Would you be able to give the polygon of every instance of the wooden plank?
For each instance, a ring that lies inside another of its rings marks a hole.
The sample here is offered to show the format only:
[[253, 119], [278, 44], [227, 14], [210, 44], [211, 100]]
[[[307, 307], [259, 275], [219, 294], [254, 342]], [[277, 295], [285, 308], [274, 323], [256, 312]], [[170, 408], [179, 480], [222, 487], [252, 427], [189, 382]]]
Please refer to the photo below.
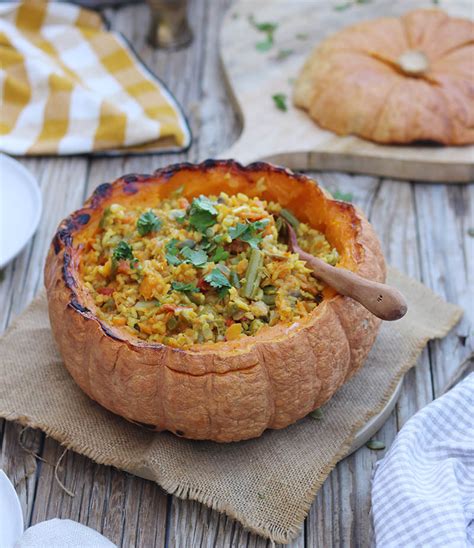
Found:
[[474, 350], [473, 326], [474, 322], [474, 281], [473, 277], [474, 251], [474, 240], [468, 233], [468, 228], [474, 226], [474, 185], [465, 186], [435, 187], [431, 185], [416, 185], [415, 190], [419, 238], [421, 247], [422, 273], [424, 283], [448, 300], [462, 306], [465, 310], [463, 319], [447, 337], [440, 341], [434, 341], [429, 344], [432, 366], [435, 394], [440, 396], [460, 365], [472, 361]]

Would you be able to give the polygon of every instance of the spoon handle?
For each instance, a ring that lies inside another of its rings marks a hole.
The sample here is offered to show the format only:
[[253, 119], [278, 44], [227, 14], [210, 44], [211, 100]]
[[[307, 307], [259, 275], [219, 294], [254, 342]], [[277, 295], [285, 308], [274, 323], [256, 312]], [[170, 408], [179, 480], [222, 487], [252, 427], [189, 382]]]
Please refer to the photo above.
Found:
[[312, 269], [316, 276], [332, 287], [341, 294], [352, 298], [361, 304], [376, 316], [384, 320], [389, 321], [398, 320], [406, 314], [407, 310], [407, 304], [402, 294], [394, 288], [384, 284], [365, 279], [348, 270], [334, 267], [315, 257], [302, 251], [299, 251], [300, 256]]

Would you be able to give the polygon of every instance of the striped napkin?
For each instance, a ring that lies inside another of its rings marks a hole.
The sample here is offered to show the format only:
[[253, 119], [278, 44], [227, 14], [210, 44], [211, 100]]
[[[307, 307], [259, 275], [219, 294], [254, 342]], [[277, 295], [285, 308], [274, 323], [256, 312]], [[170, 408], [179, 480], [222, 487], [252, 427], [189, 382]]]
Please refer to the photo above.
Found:
[[453, 389], [421, 410], [404, 425], [387, 455], [377, 463], [372, 484], [372, 511], [376, 546], [382, 548], [416, 547], [443, 548], [465, 548], [474, 546], [474, 372]]
[[132, 152], [178, 151], [186, 149], [191, 141], [190, 131], [181, 109], [169, 91], [139, 61], [122, 36], [107, 31], [98, 13], [65, 3], [48, 2], [44, 0], [25, 0], [21, 2], [0, 2], [0, 91], [2, 98], [0, 122], [0, 150], [14, 155], [73, 154], [109, 151], [117, 154]]

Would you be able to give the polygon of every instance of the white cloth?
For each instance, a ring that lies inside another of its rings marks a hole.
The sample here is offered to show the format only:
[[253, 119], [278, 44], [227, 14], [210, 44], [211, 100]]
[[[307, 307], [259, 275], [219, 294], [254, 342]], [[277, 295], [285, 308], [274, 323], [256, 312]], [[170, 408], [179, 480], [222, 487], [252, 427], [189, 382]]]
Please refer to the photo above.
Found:
[[424, 408], [411, 418], [401, 430], [386, 456], [376, 464], [372, 486], [372, 512], [376, 548], [410, 548], [420, 547], [465, 548], [474, 546], [474, 372], [449, 392]]
[[116, 545], [97, 532], [85, 526], [71, 520], [63, 519], [53, 519], [39, 523], [31, 527], [25, 531], [23, 535], [15, 544], [15, 548], [116, 548]]

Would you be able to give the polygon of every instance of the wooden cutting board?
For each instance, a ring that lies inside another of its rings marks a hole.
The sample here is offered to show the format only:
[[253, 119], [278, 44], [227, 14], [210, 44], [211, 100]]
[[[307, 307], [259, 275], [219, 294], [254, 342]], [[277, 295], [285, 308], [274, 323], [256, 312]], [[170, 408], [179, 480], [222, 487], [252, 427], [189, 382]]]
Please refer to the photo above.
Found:
[[[315, 45], [328, 35], [354, 22], [386, 15], [400, 15], [416, 7], [435, 8], [433, 0], [373, 0], [367, 3], [354, 3], [346, 9], [340, 10], [336, 6], [346, 4], [346, 0], [238, 0], [230, 9], [225, 18], [221, 32], [221, 54], [223, 63], [236, 104], [241, 114], [243, 129], [239, 138], [230, 149], [219, 155], [223, 158], [234, 158], [244, 163], [260, 160], [268, 160], [296, 169], [338, 170], [404, 179], [439, 182], [469, 182], [474, 180], [474, 146], [449, 147], [433, 146], [403, 146], [379, 145], [353, 136], [341, 137], [322, 129], [303, 112], [291, 104], [292, 84], [305, 60]], [[266, 52], [259, 52], [255, 45], [266, 37], [249, 22], [249, 16], [258, 22], [277, 22], [273, 47]], [[439, 6], [454, 16], [472, 17], [472, 0], [439, 0]], [[288, 109], [285, 113], [277, 109], [272, 99], [275, 93], [286, 93]], [[278, 53], [288, 49], [285, 59]]]

